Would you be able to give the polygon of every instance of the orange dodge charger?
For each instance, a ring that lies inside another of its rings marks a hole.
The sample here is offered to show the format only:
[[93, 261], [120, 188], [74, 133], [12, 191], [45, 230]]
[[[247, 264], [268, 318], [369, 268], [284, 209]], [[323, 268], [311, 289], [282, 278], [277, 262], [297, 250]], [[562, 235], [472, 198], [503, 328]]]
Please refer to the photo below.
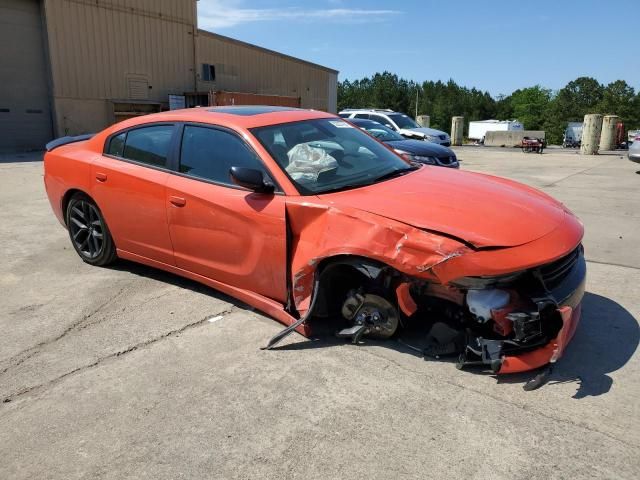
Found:
[[387, 339], [410, 327], [424, 328], [422, 351], [428, 357], [457, 356], [459, 366], [478, 365], [497, 373], [525, 371], [553, 363], [561, 356], [579, 321], [586, 271], [582, 245], [583, 225], [565, 206], [540, 191], [503, 178], [411, 163], [342, 118], [323, 112], [287, 108], [238, 106], [181, 110], [150, 115], [118, 123], [94, 136], [64, 137], [48, 144], [45, 156], [45, 186], [55, 214], [68, 230], [71, 242], [83, 262], [104, 266], [120, 258], [159, 268], [211, 286], [265, 312], [288, 327], [269, 341], [268, 349], [294, 330], [308, 337], [314, 324], [324, 318], [343, 322], [338, 335], [359, 343], [363, 337]]

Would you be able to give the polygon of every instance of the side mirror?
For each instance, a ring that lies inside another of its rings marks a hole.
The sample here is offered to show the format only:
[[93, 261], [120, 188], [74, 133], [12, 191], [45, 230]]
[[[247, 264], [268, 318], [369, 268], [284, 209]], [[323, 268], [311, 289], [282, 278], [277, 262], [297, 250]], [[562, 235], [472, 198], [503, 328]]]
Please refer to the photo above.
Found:
[[276, 187], [271, 183], [264, 180], [263, 174], [260, 170], [242, 167], [231, 167], [230, 172], [231, 178], [235, 184], [249, 189], [259, 193], [273, 193]]

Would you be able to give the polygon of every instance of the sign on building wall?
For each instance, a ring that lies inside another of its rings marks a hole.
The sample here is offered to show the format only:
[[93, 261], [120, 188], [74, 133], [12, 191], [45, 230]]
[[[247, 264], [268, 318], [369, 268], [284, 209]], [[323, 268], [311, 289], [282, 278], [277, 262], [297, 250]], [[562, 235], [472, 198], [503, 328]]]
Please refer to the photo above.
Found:
[[169, 106], [170, 110], [184, 109], [186, 106], [185, 96], [183, 95], [169, 95]]

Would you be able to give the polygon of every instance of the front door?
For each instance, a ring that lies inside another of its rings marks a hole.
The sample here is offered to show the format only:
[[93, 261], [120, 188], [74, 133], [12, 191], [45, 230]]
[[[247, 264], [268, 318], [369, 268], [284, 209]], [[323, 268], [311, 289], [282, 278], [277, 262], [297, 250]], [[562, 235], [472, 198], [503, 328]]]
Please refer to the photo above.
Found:
[[167, 185], [167, 207], [169, 226], [177, 266], [228, 285], [254, 292], [283, 303], [286, 303], [286, 254], [285, 197], [280, 194], [261, 194], [236, 186], [230, 179], [229, 171], [232, 166], [260, 169], [267, 176], [265, 168], [253, 150], [238, 136], [229, 130], [198, 125], [184, 125], [177, 174], [170, 176]]

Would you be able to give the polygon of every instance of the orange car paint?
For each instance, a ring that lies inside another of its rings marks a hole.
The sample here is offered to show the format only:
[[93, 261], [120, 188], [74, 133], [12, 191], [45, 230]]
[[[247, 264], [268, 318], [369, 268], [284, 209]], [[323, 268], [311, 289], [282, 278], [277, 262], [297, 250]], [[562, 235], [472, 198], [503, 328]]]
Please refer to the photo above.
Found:
[[523, 372], [538, 368], [548, 364], [556, 362], [562, 355], [566, 347], [573, 337], [581, 316], [581, 304], [574, 309], [568, 306], [563, 306], [558, 310], [563, 320], [563, 325], [557, 337], [545, 346], [536, 350], [515, 356], [506, 356], [498, 373], [502, 374]]
[[418, 307], [415, 301], [412, 297], [410, 291], [410, 285], [408, 282], [404, 282], [397, 286], [395, 291], [397, 297], [398, 305], [401, 311], [408, 317], [412, 315], [418, 311]]
[[[166, 184], [171, 175], [167, 172], [153, 169], [127, 162], [118, 162], [110, 158], [98, 155], [91, 165], [91, 176], [93, 180], [90, 191], [91, 196], [99, 206], [107, 221], [112, 236], [118, 239], [117, 245], [120, 250], [135, 252], [140, 255], [171, 265], [175, 265], [172, 243], [167, 222], [167, 214], [165, 206]], [[99, 180], [100, 175], [105, 179]]]
[[183, 206], [177, 206], [169, 201], [166, 205], [170, 234], [174, 249], [175, 264], [180, 268], [246, 290], [251, 291], [284, 304], [287, 299], [285, 271], [286, 260], [285, 223], [285, 197], [281, 195], [270, 196], [198, 181], [172, 174], [166, 186], [166, 195], [182, 198], [185, 202]]
[[[563, 222], [565, 214], [561, 205], [549, 197], [530, 194], [528, 190], [514, 188], [515, 182], [495, 181], [495, 177], [469, 172], [457, 172], [435, 167], [427, 167], [402, 177], [360, 188], [324, 195], [323, 199], [331, 205], [355, 208], [406, 223], [425, 230], [447, 233], [477, 247], [512, 247], [533, 241], [551, 232]], [[493, 196], [487, 199], [488, 186]]]
[[[256, 307], [288, 326], [297, 319], [285, 311], [290, 280], [296, 312], [303, 317], [310, 310], [316, 267], [322, 260], [341, 255], [357, 255], [382, 262], [413, 277], [445, 284], [462, 276], [497, 275], [538, 266], [564, 256], [581, 242], [583, 226], [564, 206], [537, 190], [496, 177], [428, 166], [399, 178], [345, 192], [303, 197], [249, 130], [253, 127], [336, 116], [322, 112], [296, 110], [250, 116], [229, 115], [200, 108], [149, 115], [121, 122], [83, 142], [61, 146], [45, 155], [45, 186], [55, 214], [64, 226], [63, 202], [69, 192], [77, 189], [90, 195], [99, 206], [110, 229], [120, 257], [163, 269], [208, 285]], [[284, 194], [268, 195], [214, 185], [177, 175], [167, 170], [149, 168], [104, 156], [103, 149], [108, 136], [126, 128], [157, 122], [192, 122], [218, 125], [236, 131], [255, 150]], [[580, 315], [579, 307], [567, 319], [557, 339], [544, 348], [516, 357], [506, 357], [500, 373], [522, 371], [561, 354], [572, 335]], [[291, 225], [291, 278], [287, 279], [286, 219]], [[305, 335], [310, 334], [306, 323], [296, 330]]]

